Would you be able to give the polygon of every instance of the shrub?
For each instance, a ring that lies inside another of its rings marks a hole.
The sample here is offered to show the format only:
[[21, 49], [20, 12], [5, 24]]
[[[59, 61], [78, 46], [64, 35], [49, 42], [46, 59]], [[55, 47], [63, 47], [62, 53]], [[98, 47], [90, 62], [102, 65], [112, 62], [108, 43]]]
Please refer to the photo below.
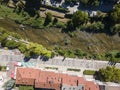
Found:
[[84, 70], [83, 74], [86, 75], [94, 75], [96, 71], [92, 70]]
[[113, 34], [120, 33], [120, 24], [116, 24], [112, 27], [110, 28], [112, 29], [110, 29]]
[[54, 67], [45, 67], [45, 69], [49, 69], [58, 70], [58, 68]]
[[22, 54], [23, 53], [25, 52], [27, 48], [26, 45], [21, 43], [19, 47], [18, 48]]
[[58, 22], [57, 24], [56, 22], [56, 27], [59, 28], [65, 28], [65, 24], [62, 22]]
[[0, 71], [6, 71], [6, 66], [0, 66]]
[[82, 25], [88, 22], [89, 18], [87, 13], [83, 11], [78, 11], [74, 13], [72, 19], [73, 24], [75, 28], [80, 26], [81, 25]]
[[54, 18], [53, 22], [53, 26], [54, 25], [58, 23], [58, 19], [56, 18]]
[[[101, 22], [95, 22], [91, 24], [88, 28], [92, 31], [96, 32], [100, 32], [104, 29], [104, 24]], [[101, 30], [101, 31], [100, 31], [100, 30]]]
[[79, 57], [83, 57], [84, 56], [84, 52], [79, 49], [76, 49], [75, 51], [75, 55]]
[[98, 73], [96, 75], [97, 79], [102, 80], [100, 81], [111, 82], [115, 82], [120, 83], [120, 69], [117, 69], [117, 68], [113, 66], [113, 67], [108, 66], [105, 68], [99, 69]]
[[18, 48], [18, 47], [20, 44], [20, 43], [13, 40], [7, 40], [5, 44], [5, 46], [11, 49]]
[[82, 70], [79, 69], [67, 68], [67, 71], [71, 71], [80, 72]]
[[44, 26], [47, 26], [51, 21], [52, 23], [52, 15], [49, 11], [46, 15], [45, 22], [44, 21]]

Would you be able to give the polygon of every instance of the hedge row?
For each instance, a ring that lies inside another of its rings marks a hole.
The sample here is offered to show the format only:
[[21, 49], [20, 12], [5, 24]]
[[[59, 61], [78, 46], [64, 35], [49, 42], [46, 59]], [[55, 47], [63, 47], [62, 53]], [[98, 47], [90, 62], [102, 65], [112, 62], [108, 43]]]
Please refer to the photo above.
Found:
[[71, 71], [80, 72], [82, 70], [78, 69], [68, 68], [67, 71]]
[[47, 8], [53, 10], [60, 11], [58, 12], [68, 13], [69, 11], [69, 10], [62, 8], [53, 6], [47, 5], [42, 5], [41, 7]]
[[86, 75], [94, 75], [96, 71], [92, 70], [84, 70], [83, 74]]
[[58, 70], [58, 68], [56, 67], [45, 67], [45, 69], [49, 69]]

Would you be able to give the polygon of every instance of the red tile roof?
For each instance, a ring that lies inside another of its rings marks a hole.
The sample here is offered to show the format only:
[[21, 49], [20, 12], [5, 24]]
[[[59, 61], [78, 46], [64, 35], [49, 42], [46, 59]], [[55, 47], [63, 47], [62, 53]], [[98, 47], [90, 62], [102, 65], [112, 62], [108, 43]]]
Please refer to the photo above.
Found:
[[80, 84], [84, 85], [84, 87], [85, 85], [84, 90], [99, 90], [99, 86], [93, 82], [89, 81], [87, 81], [83, 78], [81, 77], [73, 76], [66, 74], [57, 73], [46, 71], [42, 71], [38, 69], [26, 68], [17, 68], [16, 80], [16, 84], [28, 85], [32, 85], [36, 87], [37, 88], [49, 88], [57, 90], [60, 90], [61, 85], [77, 86]]
[[108, 86], [108, 90], [120, 90], [120, 86]]
[[36, 69], [28, 68], [17, 68], [17, 72], [16, 77], [17, 77], [16, 82], [16, 84], [23, 84], [30, 85], [34, 85], [35, 80], [38, 78], [39, 78], [39, 76], [40, 70]]

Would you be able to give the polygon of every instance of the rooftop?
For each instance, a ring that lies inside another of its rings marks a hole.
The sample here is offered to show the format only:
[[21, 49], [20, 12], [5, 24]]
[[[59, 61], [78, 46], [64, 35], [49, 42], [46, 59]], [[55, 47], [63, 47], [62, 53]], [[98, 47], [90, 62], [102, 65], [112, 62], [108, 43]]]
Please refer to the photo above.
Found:
[[58, 73], [47, 71], [43, 71], [39, 69], [27, 68], [17, 68], [16, 80], [16, 84], [25, 85], [32, 85], [36, 87], [34, 88], [49, 88], [57, 90], [60, 90], [61, 85], [73, 86], [84, 85], [84, 90], [99, 90], [99, 86], [93, 82], [91, 81], [87, 81], [82, 77], [73, 76], [66, 74]]

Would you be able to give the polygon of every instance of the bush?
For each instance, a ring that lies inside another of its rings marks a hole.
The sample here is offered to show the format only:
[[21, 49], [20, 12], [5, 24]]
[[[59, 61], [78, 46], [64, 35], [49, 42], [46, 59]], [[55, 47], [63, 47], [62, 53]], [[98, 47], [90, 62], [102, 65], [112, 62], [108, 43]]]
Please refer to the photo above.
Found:
[[40, 28], [41, 26], [42, 20], [39, 18], [32, 20], [31, 26], [34, 28]]
[[92, 70], [84, 70], [83, 74], [86, 75], [94, 75], [96, 71]]
[[49, 11], [46, 15], [45, 22], [44, 21], [44, 26], [46, 26], [50, 24], [51, 21], [52, 23], [52, 15]]
[[6, 71], [6, 66], [0, 66], [0, 71]]
[[11, 49], [12, 49], [19, 48], [17, 47], [21, 44], [20, 43], [13, 40], [7, 40], [5, 44], [5, 46]]
[[80, 72], [82, 70], [79, 69], [67, 68], [67, 71], [71, 71]]
[[58, 23], [58, 19], [56, 18], [54, 18], [53, 22], [53, 26], [54, 25]]
[[18, 48], [22, 54], [23, 53], [26, 51], [27, 47], [26, 45], [21, 43], [19, 47]]
[[92, 31], [97, 32], [101, 32], [104, 28], [104, 24], [101, 22], [95, 22], [91, 24], [88, 28]]
[[115, 82], [120, 83], [120, 69], [117, 69], [117, 68], [113, 66], [113, 67], [108, 66], [104, 69], [105, 68], [99, 69], [99, 70], [97, 74], [96, 75], [97, 79], [102, 80], [100, 81], [111, 82]]
[[84, 24], [88, 22], [89, 18], [87, 13], [83, 11], [78, 11], [74, 13], [72, 19], [73, 26], [76, 28], [76, 27], [80, 27], [79, 26]]
[[120, 33], [120, 24], [116, 24], [112, 27], [110, 28], [112, 29], [110, 29], [113, 34]]
[[58, 28], [65, 28], [65, 24], [62, 22], [58, 22], [58, 24], [57, 22], [55, 26]]
[[85, 53], [79, 49], [76, 49], [75, 51], [75, 55], [79, 57], [84, 57], [84, 55]]
[[54, 67], [45, 67], [45, 69], [49, 69], [58, 70], [58, 68]]

